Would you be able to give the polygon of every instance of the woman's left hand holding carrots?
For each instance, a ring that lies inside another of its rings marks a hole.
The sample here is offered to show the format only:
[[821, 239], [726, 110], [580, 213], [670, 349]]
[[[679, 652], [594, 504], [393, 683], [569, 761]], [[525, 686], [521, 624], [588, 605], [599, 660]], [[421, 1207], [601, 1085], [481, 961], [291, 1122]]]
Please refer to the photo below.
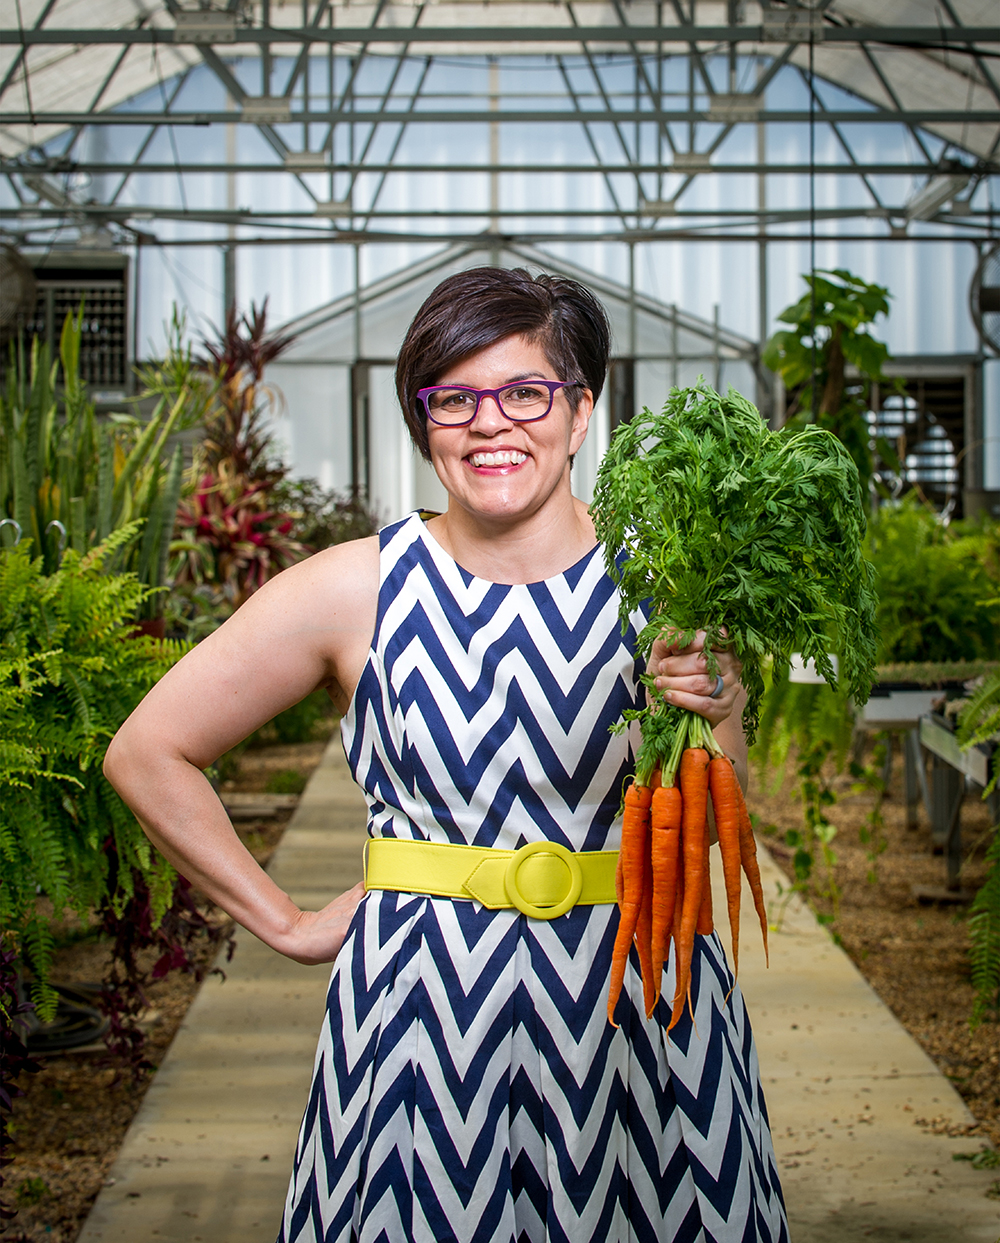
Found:
[[691, 644], [680, 649], [667, 634], [654, 642], [647, 668], [649, 674], [655, 678], [655, 686], [667, 702], [700, 715], [708, 721], [723, 749], [732, 759], [742, 787], [747, 788], [747, 758], [741, 718], [746, 699], [741, 682], [742, 664], [733, 651], [727, 648], [714, 648], [713, 653], [719, 674], [723, 679], [723, 688], [717, 697], [712, 698], [711, 693], [716, 687], [717, 676], [708, 672], [708, 662], [704, 647], [706, 632], [699, 630]]
[[680, 649], [666, 636], [654, 642], [647, 671], [656, 678], [656, 687], [668, 702], [701, 715], [714, 726], [731, 715], [742, 690], [740, 683], [742, 664], [731, 650], [717, 647], [713, 651], [719, 674], [723, 679], [723, 687], [717, 698], [710, 697], [717, 684], [716, 675], [709, 673], [707, 657], [704, 649], [705, 631], [698, 631], [692, 643]]

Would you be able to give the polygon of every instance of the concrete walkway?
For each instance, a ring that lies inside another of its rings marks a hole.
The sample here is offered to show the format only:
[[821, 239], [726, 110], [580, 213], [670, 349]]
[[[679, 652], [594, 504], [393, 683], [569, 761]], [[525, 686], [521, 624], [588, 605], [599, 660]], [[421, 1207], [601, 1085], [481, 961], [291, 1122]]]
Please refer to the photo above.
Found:
[[[780, 933], [772, 934], [771, 969], [765, 972], [752, 904], [742, 910], [741, 982], [753, 1023], [790, 1220], [792, 1243], [903, 1243], [1000, 1243], [1000, 1202], [985, 1196], [998, 1171], [978, 1171], [952, 1155], [977, 1150], [979, 1139], [947, 1137], [919, 1124], [921, 1119], [961, 1126], [973, 1122], [962, 1100], [803, 906], [790, 906]], [[275, 954], [243, 931], [226, 982], [207, 978], [157, 1074], [77, 1243], [274, 1243], [300, 1118], [305, 1102], [329, 969], [300, 967]], [[365, 803], [349, 778], [337, 735], [311, 780], [271, 865], [271, 874], [300, 904], [317, 907], [360, 879]], [[767, 893], [776, 896], [780, 873], [765, 855], [760, 869]], [[714, 902], [718, 913], [726, 910], [721, 892]]]

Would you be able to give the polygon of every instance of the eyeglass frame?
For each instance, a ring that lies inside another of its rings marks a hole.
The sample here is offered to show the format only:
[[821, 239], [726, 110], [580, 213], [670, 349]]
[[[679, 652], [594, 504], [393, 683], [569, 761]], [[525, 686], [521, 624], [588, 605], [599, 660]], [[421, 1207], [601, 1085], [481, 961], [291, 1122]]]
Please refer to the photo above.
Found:
[[[583, 388], [587, 387], [583, 381], [554, 381], [537, 379], [510, 382], [496, 389], [480, 389], [459, 384], [438, 384], [417, 390], [416, 397], [423, 407], [426, 418], [437, 426], [446, 427], [467, 427], [475, 420], [484, 397], [492, 397], [503, 417], [515, 423], [524, 423], [538, 421], [550, 414], [553, 404], [556, 391], [561, 388], [577, 386]], [[500, 394], [519, 385], [536, 385], [546, 388], [549, 393], [549, 404], [542, 414], [524, 418], [518, 418], [507, 413], [500, 401]], [[467, 419], [460, 422], [441, 422], [431, 415], [427, 398], [429, 394], [442, 390], [457, 391], [476, 395], [477, 400], [472, 415]]]

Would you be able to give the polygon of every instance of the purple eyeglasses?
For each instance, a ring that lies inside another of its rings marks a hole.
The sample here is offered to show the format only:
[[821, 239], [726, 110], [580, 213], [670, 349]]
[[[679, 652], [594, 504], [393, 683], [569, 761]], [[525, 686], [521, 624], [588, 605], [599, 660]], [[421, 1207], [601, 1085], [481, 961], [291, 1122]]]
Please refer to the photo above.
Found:
[[543, 418], [550, 412], [556, 391], [564, 387], [576, 385], [581, 382], [537, 380], [533, 379], [510, 384], [497, 389], [479, 389], [463, 386], [434, 386], [418, 390], [417, 397], [424, 407], [428, 418], [436, 424], [443, 426], [466, 426], [474, 420], [483, 397], [492, 397], [505, 417], [516, 422], [528, 422]]

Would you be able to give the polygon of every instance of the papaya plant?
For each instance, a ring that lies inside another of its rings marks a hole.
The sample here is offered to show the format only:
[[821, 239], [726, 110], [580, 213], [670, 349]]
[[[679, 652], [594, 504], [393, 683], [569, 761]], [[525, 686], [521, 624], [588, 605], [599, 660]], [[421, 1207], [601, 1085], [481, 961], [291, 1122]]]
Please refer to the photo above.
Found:
[[[892, 446], [882, 436], [873, 443], [868, 421], [869, 393], [872, 382], [891, 390], [901, 383], [884, 375], [883, 368], [889, 357], [888, 347], [871, 333], [868, 326], [889, 313], [889, 291], [883, 286], [868, 282], [846, 270], [837, 268], [802, 275], [808, 289], [801, 299], [778, 315], [778, 320], [791, 326], [774, 334], [764, 345], [762, 363], [782, 377], [788, 396], [786, 420], [793, 423], [815, 422], [835, 434], [848, 450], [858, 468], [864, 498], [868, 497], [878, 458], [897, 473], [901, 467]], [[859, 378], [848, 380], [847, 365], [855, 366]]]

